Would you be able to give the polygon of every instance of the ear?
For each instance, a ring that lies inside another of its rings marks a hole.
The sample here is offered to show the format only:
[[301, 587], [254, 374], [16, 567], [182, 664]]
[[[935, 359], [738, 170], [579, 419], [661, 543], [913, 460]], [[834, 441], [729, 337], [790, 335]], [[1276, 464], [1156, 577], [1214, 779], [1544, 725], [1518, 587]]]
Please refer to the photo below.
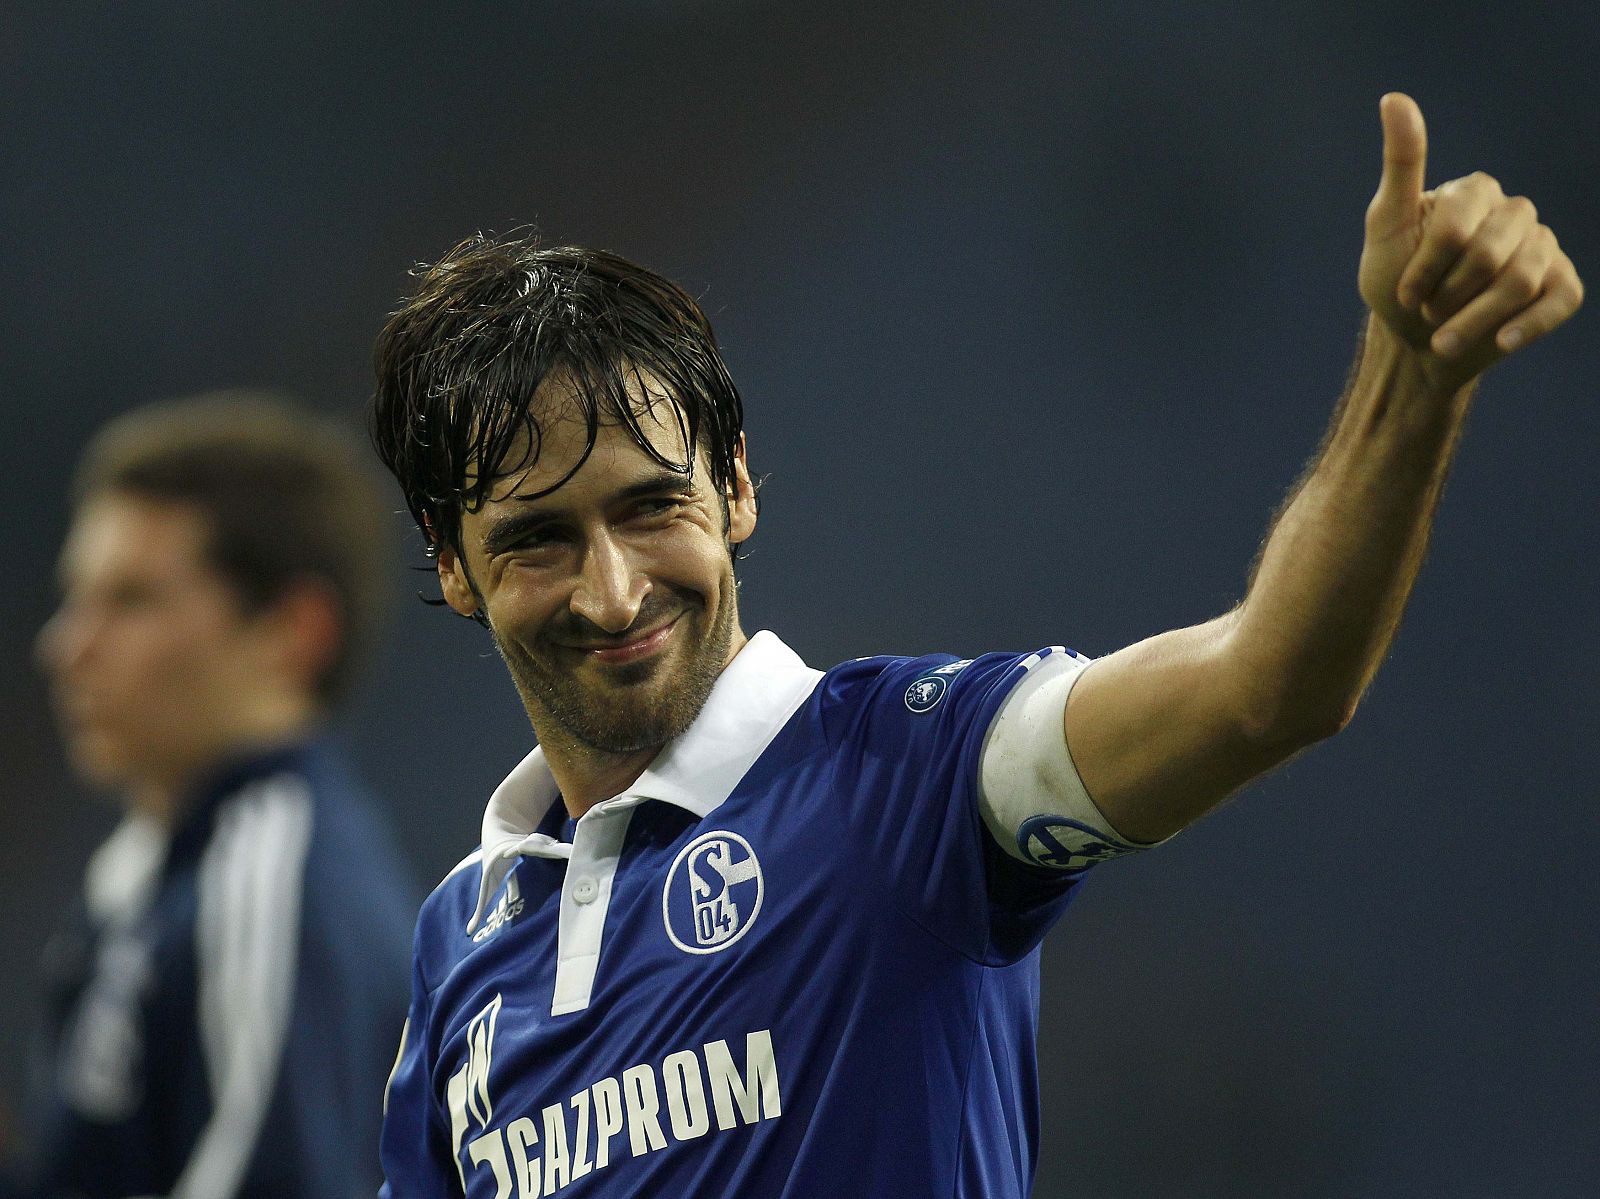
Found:
[[445, 544], [440, 544], [436, 562], [443, 597], [452, 610], [464, 617], [473, 617], [480, 605], [460, 556], [455, 549]]
[[291, 584], [263, 615], [261, 627], [266, 630], [271, 648], [267, 651], [296, 685], [309, 692], [315, 691], [339, 654], [347, 633], [339, 599], [333, 588], [321, 579], [303, 578]]
[[734, 476], [728, 487], [729, 523], [728, 541], [732, 544], [741, 544], [754, 534], [757, 517], [757, 505], [755, 488], [748, 470], [745, 435], [741, 432], [735, 453]]

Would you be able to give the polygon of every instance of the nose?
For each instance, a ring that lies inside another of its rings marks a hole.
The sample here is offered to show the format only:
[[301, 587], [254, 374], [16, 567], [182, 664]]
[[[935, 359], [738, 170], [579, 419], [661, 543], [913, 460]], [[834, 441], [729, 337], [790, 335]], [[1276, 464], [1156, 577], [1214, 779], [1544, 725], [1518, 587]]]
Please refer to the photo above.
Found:
[[34, 647], [34, 661], [41, 673], [52, 677], [60, 675], [82, 659], [88, 650], [92, 639], [89, 622], [64, 603], [44, 624], [36, 637]]
[[608, 534], [591, 539], [585, 550], [583, 562], [570, 603], [571, 610], [607, 633], [620, 634], [633, 624], [650, 589], [648, 580], [637, 568], [628, 550]]

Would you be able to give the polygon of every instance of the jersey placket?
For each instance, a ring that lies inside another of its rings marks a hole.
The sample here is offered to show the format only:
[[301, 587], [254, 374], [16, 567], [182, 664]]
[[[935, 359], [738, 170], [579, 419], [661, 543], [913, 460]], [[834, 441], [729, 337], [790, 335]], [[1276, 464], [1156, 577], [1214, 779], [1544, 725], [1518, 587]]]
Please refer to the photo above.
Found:
[[558, 1016], [586, 1009], [590, 1002], [601, 949], [612, 886], [632, 814], [644, 797], [625, 795], [600, 803], [581, 816], [576, 825], [561, 896], [558, 932], [558, 956], [551, 1015]]

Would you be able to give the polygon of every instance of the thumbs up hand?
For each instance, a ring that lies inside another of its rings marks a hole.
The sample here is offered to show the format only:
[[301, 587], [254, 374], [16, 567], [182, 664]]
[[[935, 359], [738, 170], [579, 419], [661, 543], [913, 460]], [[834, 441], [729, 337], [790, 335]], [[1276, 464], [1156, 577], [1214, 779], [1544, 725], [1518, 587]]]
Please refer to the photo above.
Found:
[[1422, 357], [1423, 370], [1442, 389], [1455, 391], [1502, 357], [1552, 331], [1575, 312], [1584, 299], [1582, 282], [1550, 229], [1539, 223], [1534, 205], [1524, 197], [1506, 197], [1496, 179], [1480, 172], [1424, 191], [1427, 143], [1422, 113], [1410, 96], [1392, 92], [1379, 102], [1384, 137], [1382, 177], [1366, 214], [1365, 241], [1358, 276], [1360, 293], [1378, 319]]

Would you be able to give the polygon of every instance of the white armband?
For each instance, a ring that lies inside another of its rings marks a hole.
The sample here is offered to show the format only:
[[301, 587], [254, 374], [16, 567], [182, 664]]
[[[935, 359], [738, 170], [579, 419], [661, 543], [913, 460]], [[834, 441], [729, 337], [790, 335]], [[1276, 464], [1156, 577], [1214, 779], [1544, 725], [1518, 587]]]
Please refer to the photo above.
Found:
[[1041, 660], [1003, 702], [986, 736], [979, 763], [979, 804], [982, 818], [995, 839], [1010, 856], [1027, 863], [1066, 872], [1079, 872], [1108, 858], [1151, 847], [1117, 835], [1087, 792], [1067, 747], [1064, 721], [1067, 696], [1089, 663], [1058, 650]]

